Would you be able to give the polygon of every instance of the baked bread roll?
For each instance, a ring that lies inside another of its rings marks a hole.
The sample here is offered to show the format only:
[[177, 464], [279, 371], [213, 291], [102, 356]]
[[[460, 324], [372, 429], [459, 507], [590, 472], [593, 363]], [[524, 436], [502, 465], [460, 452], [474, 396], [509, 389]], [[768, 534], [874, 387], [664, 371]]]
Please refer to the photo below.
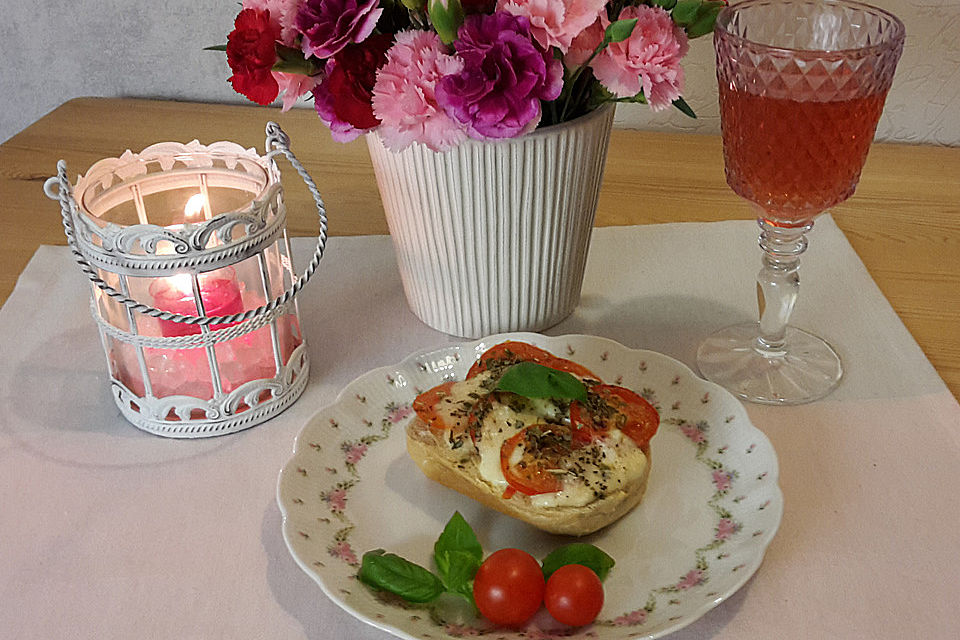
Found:
[[526, 343], [506, 342], [491, 348], [471, 369], [465, 381], [444, 383], [419, 395], [413, 405], [418, 415], [406, 428], [408, 454], [427, 477], [489, 507], [551, 533], [578, 536], [588, 535], [610, 524], [637, 506], [645, 494], [650, 468], [650, 440], [660, 423], [656, 410], [639, 395], [622, 387], [603, 384], [592, 372], [574, 362], [557, 357]]

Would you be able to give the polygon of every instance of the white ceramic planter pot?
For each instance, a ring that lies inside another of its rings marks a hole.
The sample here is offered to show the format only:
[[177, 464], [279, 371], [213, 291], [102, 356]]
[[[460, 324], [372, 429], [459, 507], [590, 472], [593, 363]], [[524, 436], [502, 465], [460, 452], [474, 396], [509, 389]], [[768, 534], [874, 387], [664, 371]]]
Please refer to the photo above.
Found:
[[609, 104], [576, 120], [538, 130], [520, 138], [494, 142], [469, 141], [440, 154], [418, 144], [398, 153], [386, 149], [376, 133], [366, 136], [408, 303], [413, 312], [429, 326], [452, 335], [473, 338], [501, 332], [542, 330], [561, 321], [577, 307], [615, 109]]

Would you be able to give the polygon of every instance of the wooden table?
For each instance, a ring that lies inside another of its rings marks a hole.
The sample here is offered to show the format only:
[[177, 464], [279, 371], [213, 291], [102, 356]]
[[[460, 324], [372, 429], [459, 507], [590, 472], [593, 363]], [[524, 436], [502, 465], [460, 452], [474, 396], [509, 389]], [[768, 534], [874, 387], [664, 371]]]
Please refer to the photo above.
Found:
[[[251, 106], [231, 106], [124, 99], [79, 98], [66, 103], [0, 146], [0, 243], [0, 302], [5, 301], [26, 263], [40, 244], [65, 244], [57, 205], [42, 193], [43, 181], [56, 172], [56, 160], [66, 159], [72, 180], [97, 160], [160, 141], [231, 140], [263, 150], [265, 121], [275, 119], [291, 136], [294, 151], [318, 183], [328, 207], [331, 235], [385, 234], [388, 230], [364, 142], [342, 145], [332, 142], [311, 110], [294, 110], [288, 113]], [[834, 211], [835, 218], [884, 294], [956, 397], [960, 398], [960, 149], [879, 144], [874, 146], [855, 197]], [[750, 210], [728, 189], [723, 179], [720, 137], [618, 130], [614, 131], [597, 217], [597, 226], [750, 218]], [[291, 230], [298, 236], [316, 233], [312, 200], [294, 171], [284, 172]]]

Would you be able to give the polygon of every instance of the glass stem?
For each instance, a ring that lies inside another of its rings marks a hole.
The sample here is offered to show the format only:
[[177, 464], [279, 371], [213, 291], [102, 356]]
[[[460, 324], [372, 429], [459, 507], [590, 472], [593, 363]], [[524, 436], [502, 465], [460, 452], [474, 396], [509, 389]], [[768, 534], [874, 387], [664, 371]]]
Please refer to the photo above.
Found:
[[757, 292], [760, 320], [756, 351], [767, 358], [782, 358], [785, 354], [785, 336], [787, 325], [799, 294], [799, 256], [807, 249], [807, 240], [804, 234], [814, 226], [812, 221], [801, 227], [778, 227], [759, 217], [758, 222], [761, 229], [758, 243], [764, 252], [762, 259], [763, 266], [757, 276]]

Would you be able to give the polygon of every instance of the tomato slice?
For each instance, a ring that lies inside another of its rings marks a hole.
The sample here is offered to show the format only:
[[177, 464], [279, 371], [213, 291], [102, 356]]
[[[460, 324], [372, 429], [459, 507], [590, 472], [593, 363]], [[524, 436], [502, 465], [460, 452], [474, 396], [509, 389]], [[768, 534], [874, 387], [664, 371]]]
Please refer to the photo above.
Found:
[[[526, 495], [534, 495], [557, 492], [563, 487], [558, 475], [562, 472], [561, 462], [568, 457], [571, 450], [570, 432], [566, 427], [558, 425], [537, 424], [527, 427], [505, 441], [501, 448], [501, 468], [508, 485], [517, 491]], [[517, 458], [517, 450], [521, 452]]]
[[572, 442], [575, 447], [585, 446], [602, 437], [605, 429], [602, 425], [598, 426], [591, 415], [589, 409], [578, 401], [574, 399], [569, 406], [572, 436]]
[[439, 411], [439, 407], [440, 403], [451, 395], [451, 390], [455, 382], [453, 381], [448, 381], [430, 389], [416, 397], [412, 404], [413, 409], [421, 419], [432, 429], [439, 431], [448, 429], [453, 425], [448, 425]]
[[617, 427], [640, 447], [646, 445], [655, 434], [660, 426], [660, 415], [654, 407], [638, 394], [624, 387], [603, 384], [598, 387], [597, 392], [607, 405], [613, 408], [618, 415], [613, 416], [613, 426]]
[[653, 406], [638, 394], [629, 389], [613, 385], [599, 384], [588, 391], [591, 396], [587, 407], [573, 401], [570, 411], [574, 443], [587, 443], [603, 434], [611, 428], [618, 428], [641, 448], [645, 446], [656, 433], [660, 422], [659, 414]]
[[516, 341], [507, 341], [496, 345], [485, 351], [469, 370], [466, 377], [468, 379], [490, 368], [501, 367], [528, 361], [537, 363], [558, 370], [567, 372], [582, 378], [599, 379], [595, 374], [585, 367], [573, 361], [555, 356], [549, 352], [527, 343]]
[[619, 411], [626, 415], [626, 422], [618, 427], [640, 447], [646, 446], [659, 429], [660, 417], [656, 409], [647, 401], [636, 393], [624, 387], [612, 386], [608, 390]]

